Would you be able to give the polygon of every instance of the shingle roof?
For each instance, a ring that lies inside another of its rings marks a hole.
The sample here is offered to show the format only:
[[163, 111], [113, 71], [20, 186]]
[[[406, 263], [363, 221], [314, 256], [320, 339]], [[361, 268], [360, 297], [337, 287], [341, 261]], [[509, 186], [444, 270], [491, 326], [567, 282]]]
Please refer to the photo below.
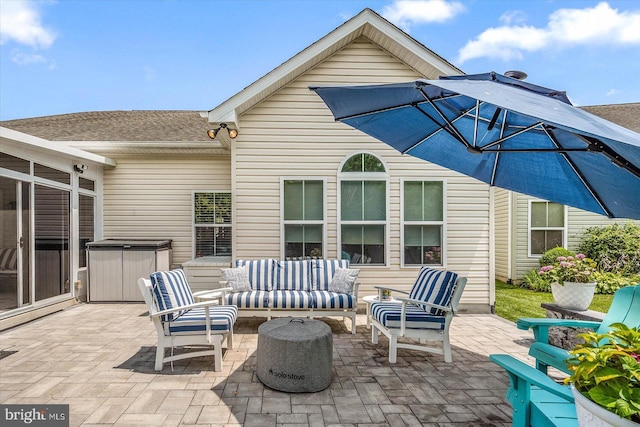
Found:
[[640, 133], [640, 103], [628, 103], [624, 104], [615, 104], [591, 106], [581, 107], [588, 112], [620, 125], [638, 133]]
[[[112, 111], [76, 113], [3, 121], [0, 121], [1, 126], [53, 141], [103, 141], [144, 142], [211, 142], [206, 133], [210, 126], [198, 111], [146, 110], [137, 111]], [[587, 111], [639, 133], [640, 133], [640, 103], [589, 106], [581, 107]]]
[[198, 111], [144, 110], [137, 111], [117, 111], [83, 112], [4, 121], [0, 121], [0, 125], [11, 129], [53, 141], [95, 141], [158, 142], [211, 142], [206, 133], [210, 126]]

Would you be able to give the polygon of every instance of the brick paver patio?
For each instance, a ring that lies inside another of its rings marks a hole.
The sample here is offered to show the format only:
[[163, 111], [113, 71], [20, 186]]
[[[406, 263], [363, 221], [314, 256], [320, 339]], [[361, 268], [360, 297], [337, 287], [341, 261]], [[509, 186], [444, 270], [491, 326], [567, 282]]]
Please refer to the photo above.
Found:
[[343, 322], [336, 319], [324, 319], [332, 328], [334, 335], [333, 379], [330, 387], [322, 392], [297, 394], [278, 392], [264, 387], [255, 375], [258, 325], [265, 319], [239, 319], [235, 326], [234, 349], [225, 352], [223, 372], [214, 372], [212, 358], [189, 359], [175, 363], [173, 373], [168, 365], [159, 373], [153, 371], [156, 335], [143, 304], [93, 304], [79, 305], [0, 334], [0, 403], [45, 404], [70, 404], [70, 425], [138, 425], [283, 426], [510, 426], [511, 408], [503, 399], [507, 384], [506, 374], [486, 358], [490, 353], [509, 353], [531, 364], [526, 354], [532, 333], [518, 330], [512, 323], [491, 315], [461, 315], [454, 319], [451, 334], [454, 362], [444, 364], [442, 356], [400, 349], [397, 364], [389, 365], [386, 338], [380, 337], [380, 345], [370, 344], [370, 330], [366, 329], [364, 315], [359, 315], [357, 335], [350, 334]]

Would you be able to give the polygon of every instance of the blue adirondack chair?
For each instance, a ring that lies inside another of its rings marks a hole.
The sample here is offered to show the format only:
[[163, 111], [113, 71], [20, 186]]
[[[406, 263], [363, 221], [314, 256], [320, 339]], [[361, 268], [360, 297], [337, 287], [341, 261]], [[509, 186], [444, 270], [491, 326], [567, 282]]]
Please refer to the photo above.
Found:
[[567, 350], [548, 344], [548, 328], [556, 326], [567, 327], [591, 328], [600, 333], [608, 332], [611, 324], [618, 322], [623, 323], [630, 327], [640, 326], [640, 285], [621, 288], [615, 293], [611, 306], [602, 322], [584, 321], [569, 319], [532, 318], [521, 318], [516, 323], [518, 328], [525, 330], [531, 328], [534, 333], [535, 343], [530, 346], [529, 355], [536, 359], [536, 368], [544, 373], [548, 372], [546, 367], [550, 366], [569, 374], [565, 361], [569, 356]]
[[502, 354], [494, 354], [489, 356], [490, 360], [505, 369], [510, 379], [510, 385], [505, 396], [512, 406], [512, 427], [577, 427], [578, 424], [573, 396], [569, 387], [561, 385], [555, 382], [542, 372], [508, 355]]

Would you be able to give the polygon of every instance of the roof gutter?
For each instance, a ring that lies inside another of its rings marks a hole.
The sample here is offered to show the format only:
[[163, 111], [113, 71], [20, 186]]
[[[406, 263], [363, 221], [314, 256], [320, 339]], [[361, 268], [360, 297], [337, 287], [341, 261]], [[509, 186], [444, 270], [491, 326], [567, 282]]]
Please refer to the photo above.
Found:
[[151, 141], [138, 141], [134, 142], [112, 141], [64, 141], [68, 146], [92, 152], [93, 153], [106, 155], [125, 154], [198, 154], [221, 155], [229, 155], [229, 150], [224, 145], [217, 141], [205, 142], [177, 142], [169, 141], [165, 142]]

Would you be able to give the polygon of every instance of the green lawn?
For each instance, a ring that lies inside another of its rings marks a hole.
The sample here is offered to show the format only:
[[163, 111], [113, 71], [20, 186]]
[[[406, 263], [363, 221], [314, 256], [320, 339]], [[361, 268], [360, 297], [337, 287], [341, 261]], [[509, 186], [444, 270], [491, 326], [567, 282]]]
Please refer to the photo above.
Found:
[[[509, 285], [500, 281], [496, 281], [496, 314], [499, 316], [509, 320], [514, 321], [522, 317], [546, 317], [546, 311], [540, 307], [540, 304], [545, 302], [552, 303], [553, 299], [551, 293], [542, 292], [538, 292], [523, 288], [516, 285]], [[611, 303], [613, 295], [605, 295], [597, 294], [589, 308], [596, 311], [607, 312]]]

